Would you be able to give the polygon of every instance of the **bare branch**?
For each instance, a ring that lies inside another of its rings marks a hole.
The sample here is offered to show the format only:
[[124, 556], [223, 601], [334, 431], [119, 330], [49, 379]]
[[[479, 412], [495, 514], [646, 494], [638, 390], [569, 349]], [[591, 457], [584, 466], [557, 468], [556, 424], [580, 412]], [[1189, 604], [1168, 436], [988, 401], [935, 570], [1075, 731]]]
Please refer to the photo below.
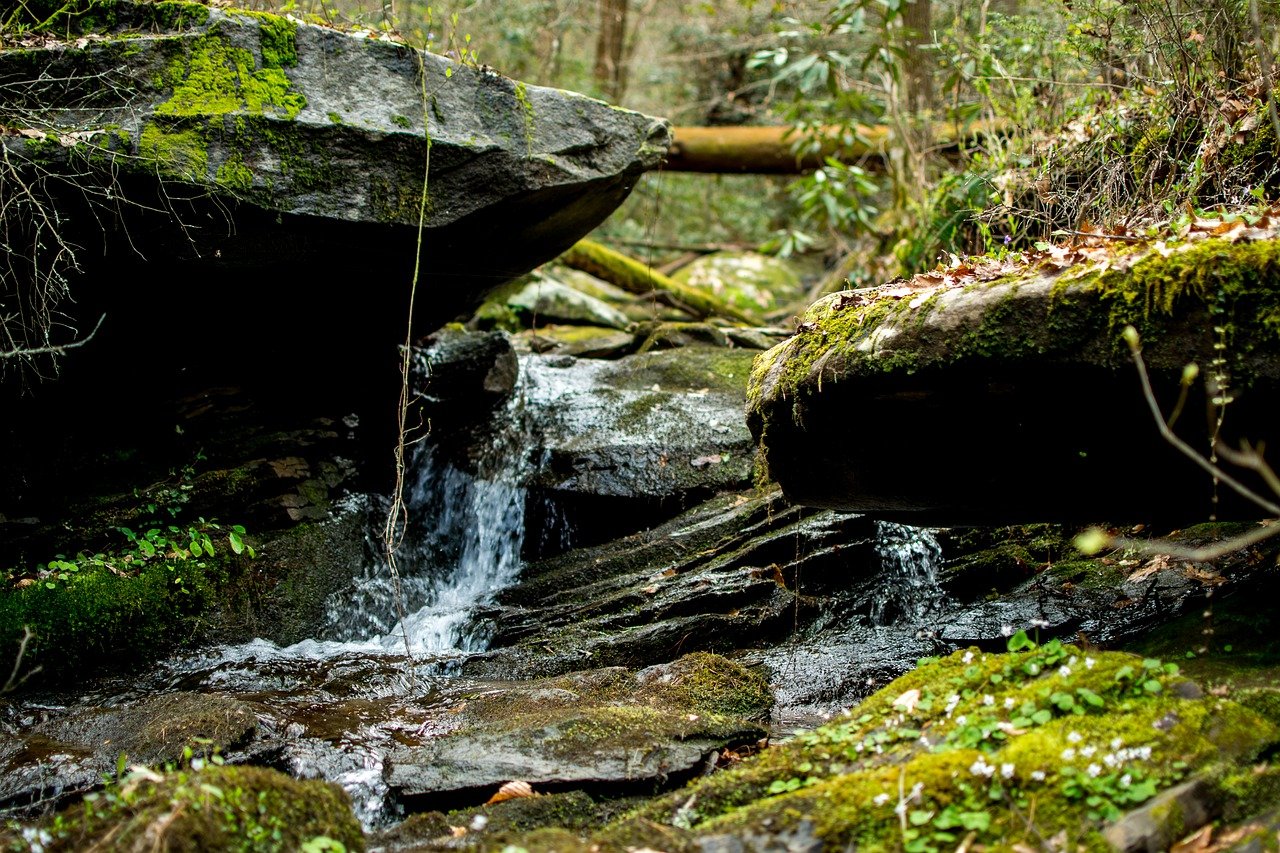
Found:
[[66, 351], [83, 346], [91, 341], [98, 331], [105, 319], [105, 314], [100, 317], [98, 322], [88, 336], [71, 343], [66, 344], [29, 348], [22, 348], [0, 351], [0, 359], [15, 358], [24, 358], [41, 355], [65, 355]]
[[1213, 544], [1195, 548], [1181, 546], [1166, 540], [1135, 540], [1122, 537], [1111, 539], [1109, 543], [1112, 547], [1123, 548], [1147, 556], [1162, 555], [1195, 562], [1209, 562], [1266, 540], [1280, 533], [1280, 524], [1274, 520], [1246, 533], [1232, 537]]
[[1209, 461], [1172, 432], [1162, 415], [1154, 394], [1146, 367], [1141, 355], [1141, 348], [1136, 329], [1130, 335], [1131, 326], [1126, 328], [1125, 338], [1129, 345], [1142, 386], [1144, 395], [1161, 435], [1176, 449], [1212, 476], [1217, 478], [1238, 493], [1272, 515], [1280, 516], [1280, 505], [1258, 494], [1241, 483], [1218, 466]]

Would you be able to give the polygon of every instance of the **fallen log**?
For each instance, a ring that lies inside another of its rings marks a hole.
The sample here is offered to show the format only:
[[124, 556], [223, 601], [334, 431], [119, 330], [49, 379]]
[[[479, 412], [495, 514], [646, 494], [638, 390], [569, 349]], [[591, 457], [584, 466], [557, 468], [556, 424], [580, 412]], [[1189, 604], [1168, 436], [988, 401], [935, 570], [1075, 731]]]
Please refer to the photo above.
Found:
[[706, 291], [680, 283], [636, 260], [594, 241], [583, 239], [576, 243], [558, 259], [567, 266], [589, 273], [630, 292], [643, 295], [658, 291], [665, 293], [682, 307], [701, 317], [717, 315], [751, 325], [760, 325], [759, 319], [748, 315]]
[[[896, 131], [885, 125], [867, 126], [858, 124], [856, 135], [840, 125], [821, 128], [821, 149], [798, 154], [792, 149], [802, 137], [790, 126], [677, 127], [673, 129], [673, 142], [665, 165], [659, 168], [669, 171], [715, 173], [798, 174], [819, 167], [827, 157], [877, 170], [883, 168]], [[984, 135], [1004, 132], [1008, 124], [1002, 121], [980, 121], [961, 126], [948, 122], [937, 122], [932, 129], [932, 147], [941, 153], [957, 152]]]

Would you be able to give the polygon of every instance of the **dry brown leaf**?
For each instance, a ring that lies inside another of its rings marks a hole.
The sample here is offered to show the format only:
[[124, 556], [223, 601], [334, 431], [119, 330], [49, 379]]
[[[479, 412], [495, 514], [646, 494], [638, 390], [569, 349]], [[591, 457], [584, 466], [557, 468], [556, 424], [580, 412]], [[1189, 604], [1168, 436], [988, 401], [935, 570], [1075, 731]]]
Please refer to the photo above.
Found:
[[1173, 845], [1169, 853], [1202, 853], [1212, 848], [1213, 825], [1209, 824]]
[[535, 797], [536, 794], [528, 782], [520, 780], [514, 780], [503, 784], [493, 796], [485, 804], [492, 804], [514, 799]]
[[1166, 555], [1158, 555], [1150, 560], [1144, 565], [1129, 575], [1127, 579], [1130, 582], [1135, 582], [1143, 580], [1152, 576], [1170, 567], [1170, 558]]

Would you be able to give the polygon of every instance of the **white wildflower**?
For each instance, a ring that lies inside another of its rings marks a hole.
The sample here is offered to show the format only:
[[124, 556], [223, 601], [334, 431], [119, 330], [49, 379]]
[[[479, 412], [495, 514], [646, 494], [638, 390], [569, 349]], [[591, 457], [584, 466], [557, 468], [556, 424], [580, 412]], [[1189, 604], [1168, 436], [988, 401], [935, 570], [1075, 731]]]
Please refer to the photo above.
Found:
[[984, 706], [990, 706], [994, 705], [994, 698], [991, 694], [987, 694], [983, 696], [982, 702]]
[[910, 801], [914, 800], [918, 801], [921, 797], [923, 789], [923, 783], [917, 782], [913, 787], [907, 799]]
[[1064, 665], [1059, 667], [1058, 672], [1061, 677], [1066, 678], [1071, 675], [1072, 671], [1068, 666]]
[[1072, 731], [1067, 735], [1067, 740], [1071, 743], [1079, 743], [1083, 738], [1078, 732]]
[[1049, 621], [1041, 618], [1034, 618], [1028, 621], [1031, 627], [1038, 628], [1045, 628], [1049, 627]]
[[1068, 747], [1062, 751], [1061, 758], [1065, 761], [1073, 761], [1076, 756], [1076, 751], [1072, 748]]
[[1095, 658], [1090, 657], [1086, 657], [1084, 662], [1087, 669], [1091, 669], [1095, 666], [1096, 662]]
[[1045, 780], [1046, 776], [1045, 772], [1041, 770], [1035, 770], [1030, 774], [1033, 781], [1041, 782]]
[[1121, 749], [1123, 745], [1123, 739], [1119, 737], [1115, 737], [1110, 743], [1110, 747], [1113, 751]]
[[965, 664], [968, 664], [972, 662], [974, 658], [974, 655], [972, 651], [966, 651], [962, 658], [962, 662]]
[[1110, 768], [1115, 768], [1119, 766], [1120, 761], [1116, 755], [1112, 753], [1109, 753], [1103, 756], [1102, 760], [1105, 765]]
[[995, 767], [986, 763], [983, 757], [979, 756], [969, 768], [971, 774], [976, 776], [991, 777], [995, 771]]
[[1096, 777], [1100, 775], [1103, 769], [1096, 763], [1090, 763], [1086, 769], [1089, 776]]
[[1007, 709], [1012, 709], [1016, 704], [1015, 700], [1011, 697], [1007, 697], [1004, 701], [1004, 707]]
[[1090, 746], [1084, 747], [1080, 749], [1080, 754], [1084, 757], [1089, 758], [1093, 756], [1096, 752], [1096, 747], [1091, 745]]
[[960, 715], [955, 719], [956, 725], [962, 726], [967, 723], [967, 715]]
[[1014, 631], [1012, 625], [1001, 625], [1000, 632], [1001, 636], [1005, 637], [1009, 637], [1013, 635]]
[[887, 793], [882, 793], [873, 798], [873, 803], [877, 806], [882, 806], [890, 800], [890, 795]]
[[1120, 778], [1119, 782], [1122, 787], [1128, 787], [1131, 785], [1132, 779], [1131, 775], [1126, 773]]
[[1000, 770], [1002, 778], [1006, 779], [1010, 779], [1014, 776], [1015, 770], [1015, 765], [1011, 763], [1002, 763]]

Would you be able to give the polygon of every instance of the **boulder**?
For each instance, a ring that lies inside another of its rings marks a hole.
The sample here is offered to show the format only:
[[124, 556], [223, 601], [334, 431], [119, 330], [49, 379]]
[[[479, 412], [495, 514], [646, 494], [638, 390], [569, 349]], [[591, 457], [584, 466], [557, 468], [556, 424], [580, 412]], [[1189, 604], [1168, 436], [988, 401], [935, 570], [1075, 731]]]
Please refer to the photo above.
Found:
[[635, 674], [619, 668], [594, 670], [519, 684], [496, 685], [472, 694], [458, 710], [460, 724], [453, 731], [423, 743], [393, 751], [386, 759], [386, 778], [394, 797], [414, 810], [484, 802], [505, 783], [519, 779], [539, 790], [577, 788], [613, 793], [657, 790], [688, 777], [722, 747], [757, 742], [766, 732], [751, 720], [767, 718], [773, 700], [765, 679], [719, 656], [697, 653]]
[[804, 296], [803, 283], [787, 262], [775, 257], [749, 251], [720, 251], [698, 258], [671, 275], [675, 281], [709, 291], [736, 308], [754, 315], [765, 315], [794, 304]]
[[[143, 203], [166, 191], [179, 199], [164, 208], [172, 220], [165, 247], [186, 258], [200, 258], [222, 270], [254, 270], [267, 262], [278, 274], [253, 276], [282, 289], [281, 272], [296, 282], [299, 265], [329, 263], [334, 255], [359, 256], [376, 289], [404, 294], [405, 279], [373, 272], [408, 269], [420, 217], [426, 227], [432, 298], [421, 301], [424, 317], [446, 318], [496, 284], [557, 255], [609, 214], [626, 195], [639, 173], [663, 160], [670, 136], [666, 123], [565, 91], [525, 85], [479, 66], [424, 52], [367, 32], [349, 33], [284, 17], [179, 3], [151, 4], [93, 2], [67, 26], [82, 38], [0, 53], [0, 80], [15, 94], [0, 113], [0, 122], [23, 131], [2, 138], [17, 169], [27, 162], [85, 188]], [[138, 253], [161, 254], [150, 237], [133, 233]], [[89, 118], [81, 107], [89, 91], [94, 109]], [[197, 196], [215, 196], [214, 205], [195, 201]]]
[[[1179, 245], [1077, 250], [1077, 258], [1062, 250], [1019, 264], [991, 262], [981, 267], [936, 272], [876, 289], [838, 293], [818, 301], [805, 313], [796, 336], [761, 356], [754, 366], [749, 394], [749, 425], [765, 451], [770, 474], [798, 503], [876, 513], [915, 523], [968, 524], [1050, 520], [1203, 520], [1220, 494], [1218, 513], [1256, 516], [1263, 511], [1220, 487], [1160, 437], [1120, 331], [1130, 323], [1142, 333], [1144, 356], [1164, 411], [1172, 410], [1186, 363], [1197, 362], [1207, 383], [1195, 382], [1176, 430], [1197, 452], [1207, 452], [1218, 414], [1213, 399], [1230, 396], [1220, 434], [1227, 443], [1280, 439], [1271, 402], [1280, 386], [1280, 241], [1266, 235], [1256, 240], [1211, 238]], [[1208, 385], [1225, 375], [1226, 394]]]

